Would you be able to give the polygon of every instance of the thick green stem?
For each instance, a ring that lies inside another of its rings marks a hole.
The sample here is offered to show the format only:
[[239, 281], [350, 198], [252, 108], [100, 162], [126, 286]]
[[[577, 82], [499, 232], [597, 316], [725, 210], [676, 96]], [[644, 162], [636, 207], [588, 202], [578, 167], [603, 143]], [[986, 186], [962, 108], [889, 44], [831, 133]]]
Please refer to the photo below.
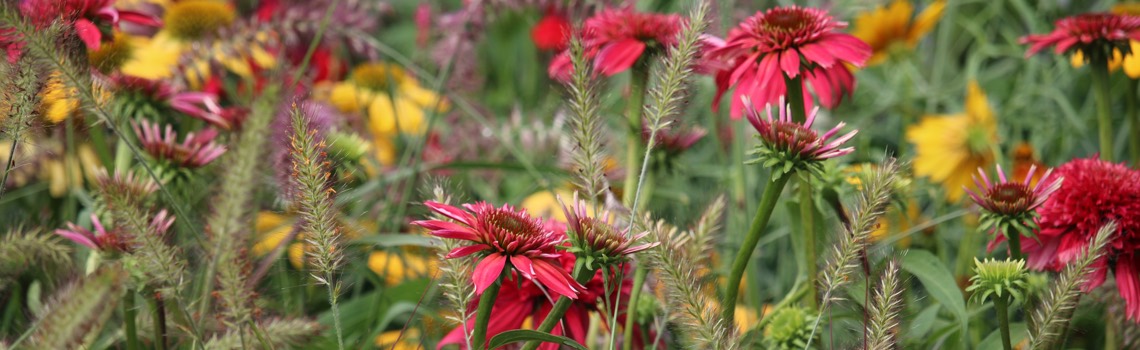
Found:
[[510, 265], [505, 265], [503, 271], [500, 272], [494, 283], [487, 287], [481, 295], [476, 314], [476, 318], [471, 337], [471, 344], [477, 349], [485, 349], [487, 346], [487, 330], [491, 313], [501, 286], [502, 280], [502, 276], [510, 270]]
[[1020, 232], [1013, 232], [1007, 233], [1008, 242], [1010, 253], [1010, 257], [1013, 259], [1022, 259], [1021, 247], [1020, 240]]
[[994, 298], [994, 303], [998, 318], [1002, 339], [1003, 349], [1008, 350], [1012, 350], [1011, 338], [1008, 314], [1008, 294], [1007, 296]]
[[626, 318], [624, 326], [624, 332], [623, 337], [624, 341], [623, 350], [631, 350], [633, 343], [632, 339], [637, 307], [643, 285], [647, 276], [648, 270], [644, 264], [640, 263], [635, 267], [635, 272], [629, 304], [627, 306]]
[[135, 350], [139, 349], [136, 323], [135, 294], [133, 290], [128, 290], [124, 297], [123, 303], [124, 315], [124, 325], [126, 336], [126, 348], [129, 350]]
[[788, 181], [795, 173], [785, 173], [769, 182], [764, 191], [752, 223], [746, 236], [734, 260], [725, 293], [725, 299], [722, 317], [727, 324], [733, 324], [735, 308], [741, 281], [755, 248], [759, 241], [782, 191]]
[[802, 122], [806, 121], [806, 105], [804, 101], [802, 75], [795, 78], [789, 78], [785, 76], [786, 90], [785, 97], [790, 108], [791, 116], [795, 122]]
[[325, 277], [331, 311], [334, 321], [334, 327], [338, 343], [338, 350], [344, 350], [344, 342], [338, 303], [338, 288], [334, 288], [333, 283], [333, 278], [332, 273], [327, 273]]
[[[539, 332], [549, 333], [562, 319], [565, 313], [575, 301], [562, 295], [557, 301], [549, 313], [536, 330]], [[573, 278], [583, 285], [593, 278], [597, 270], [586, 268], [583, 257], [578, 257], [575, 264], [573, 274]], [[523, 350], [535, 350], [542, 342], [534, 340], [524, 344]]]
[[1132, 165], [1135, 167], [1140, 166], [1140, 137], [1135, 136], [1140, 134], [1140, 109], [1137, 108], [1137, 99], [1140, 98], [1137, 94], [1138, 86], [1140, 80], [1130, 80], [1128, 83], [1128, 94], [1125, 100], [1127, 103], [1128, 115], [1130, 122], [1131, 134], [1134, 137], [1129, 137], [1129, 147], [1132, 158]]
[[644, 143], [642, 139], [642, 117], [649, 76], [649, 65], [638, 62], [631, 68], [630, 95], [627, 113], [628, 130], [627, 135], [627, 148], [626, 171], [623, 190], [622, 200], [625, 205], [632, 208], [635, 204], [633, 202], [636, 192]]
[[818, 289], [816, 281], [818, 276], [817, 253], [817, 236], [814, 229], [814, 223], [815, 212], [813, 203], [812, 190], [809, 179], [805, 177], [800, 177], [800, 214], [802, 222], [802, 234], [804, 238], [804, 262], [808, 280], [806, 297], [808, 301], [808, 305], [813, 309], [818, 307]]
[[1111, 124], [1111, 106], [1108, 64], [1106, 61], [1095, 60], [1091, 63], [1092, 69], [1092, 82], [1098, 121], [1100, 144], [1100, 156], [1102, 160], [1111, 162], [1115, 160], [1113, 152], [1114, 144], [1112, 139], [1113, 127]]
[[1105, 324], [1105, 343], [1103, 349], [1108, 350], [1123, 349], [1120, 343], [1121, 343], [1120, 331], [1114, 314], [1106, 312], [1104, 316]]

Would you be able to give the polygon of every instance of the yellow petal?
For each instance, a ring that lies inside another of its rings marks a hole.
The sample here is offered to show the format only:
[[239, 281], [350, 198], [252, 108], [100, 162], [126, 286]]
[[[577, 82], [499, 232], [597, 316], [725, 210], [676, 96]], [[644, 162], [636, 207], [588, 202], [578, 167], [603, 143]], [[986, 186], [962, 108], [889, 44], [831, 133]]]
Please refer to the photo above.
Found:
[[435, 266], [434, 259], [430, 261], [421, 255], [409, 253], [400, 254], [390, 253], [386, 251], [375, 251], [370, 254], [368, 264], [369, 268], [384, 280], [386, 284], [391, 285], [399, 284], [407, 279], [425, 277], [434, 272], [437, 267]]
[[380, 334], [375, 340], [375, 344], [379, 349], [396, 350], [420, 350], [424, 349], [419, 345], [420, 331], [409, 327], [406, 331], [398, 330], [387, 331]]
[[994, 118], [994, 113], [989, 104], [986, 95], [975, 80], [971, 80], [968, 84], [967, 88], [966, 105], [966, 113], [970, 117], [971, 121], [979, 123], [990, 123]]
[[136, 48], [132, 53], [132, 57], [121, 67], [121, 72], [128, 75], [149, 79], [161, 79], [173, 77], [181, 56], [186, 47], [183, 43], [160, 32], [152, 38], [132, 37], [132, 46]]
[[343, 82], [335, 84], [329, 92], [329, 103], [344, 113], [358, 113], [363, 111], [371, 103], [375, 96], [372, 92], [358, 87], [353, 84]]
[[422, 108], [410, 99], [398, 97], [394, 102], [386, 96], [381, 95], [374, 98], [369, 108], [370, 127], [375, 137], [380, 137], [393, 135], [398, 131], [402, 133], [418, 135], [424, 133], [424, 113]]
[[1140, 78], [1140, 41], [1130, 41], [1131, 54], [1123, 59], [1122, 65], [1125, 73], [1129, 78], [1135, 79]]
[[908, 35], [908, 41], [913, 44], [917, 42], [934, 28], [941, 18], [947, 3], [943, 0], [937, 0], [926, 7], [915, 19]]
[[[287, 252], [288, 257], [289, 261], [293, 267], [301, 270], [304, 266], [305, 245], [302, 243], [296, 242], [289, 245]], [[300, 241], [300, 235], [296, 238]]]
[[411, 79], [407, 79], [401, 86], [400, 91], [401, 96], [405, 97], [413, 101], [421, 107], [429, 110], [438, 107], [437, 111], [441, 112], [449, 109], [449, 105], [446, 99], [440, 100], [440, 96], [431, 90], [425, 89]]

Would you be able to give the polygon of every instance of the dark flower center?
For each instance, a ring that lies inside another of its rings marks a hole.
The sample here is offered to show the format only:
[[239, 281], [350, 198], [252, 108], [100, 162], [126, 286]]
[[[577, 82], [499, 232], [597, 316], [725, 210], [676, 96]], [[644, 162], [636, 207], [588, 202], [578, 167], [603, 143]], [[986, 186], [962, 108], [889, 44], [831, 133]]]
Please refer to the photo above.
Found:
[[771, 11], [764, 17], [763, 26], [765, 30], [774, 31], [790, 32], [798, 30], [804, 27], [810, 19], [802, 12], [795, 9], [789, 9], [779, 8]]
[[789, 122], [777, 122], [773, 124], [776, 140], [772, 140], [774, 144], [781, 145], [790, 145], [794, 142], [796, 144], [809, 144], [818, 141], [818, 136], [816, 132], [802, 126], [802, 124]]
[[1000, 214], [1018, 214], [1025, 211], [1033, 200], [1034, 194], [1027, 185], [1021, 183], [1007, 182], [998, 184], [990, 188], [986, 194], [986, 198]]

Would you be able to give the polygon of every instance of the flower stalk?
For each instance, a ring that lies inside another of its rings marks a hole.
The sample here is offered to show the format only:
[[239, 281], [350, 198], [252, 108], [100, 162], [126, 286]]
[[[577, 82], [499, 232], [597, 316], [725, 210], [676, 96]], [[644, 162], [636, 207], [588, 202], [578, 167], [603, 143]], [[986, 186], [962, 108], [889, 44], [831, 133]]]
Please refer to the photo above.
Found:
[[1011, 337], [1008, 313], [1009, 299], [1009, 295], [1001, 297], [995, 297], [993, 301], [998, 318], [1003, 347], [1004, 350], [1012, 350]]
[[[1140, 134], [1140, 108], [1138, 108], [1136, 99], [1140, 98], [1137, 93], [1140, 81], [1130, 79], [1128, 83], [1127, 97], [1125, 99], [1127, 102], [1127, 114], [1130, 120], [1131, 135], [1135, 135]], [[1129, 137], [1129, 145], [1133, 165], [1140, 165], [1140, 137]]]
[[1093, 60], [1090, 62], [1092, 73], [1092, 85], [1096, 106], [1098, 124], [1100, 147], [1100, 158], [1107, 161], [1111, 162], [1115, 161], [1111, 120], [1111, 106], [1109, 78], [1109, 69], [1107, 60]]
[[[808, 177], [800, 177], [799, 188], [800, 201], [801, 233], [804, 238], [804, 264], [809, 281], [807, 294], [808, 304], [813, 308], [818, 307], [818, 289], [815, 279], [818, 274], [817, 261], [816, 236], [814, 226], [814, 211], [811, 185]], [[806, 121], [806, 106], [802, 92], [802, 74], [791, 79], [785, 75], [785, 80], [787, 88], [785, 95], [787, 97], [793, 122], [802, 123]]]
[[[562, 295], [557, 301], [549, 313], [536, 330], [539, 332], [548, 333], [561, 321], [564, 314], [575, 301]], [[573, 277], [578, 283], [583, 284], [587, 283], [595, 274], [597, 269], [586, 268], [585, 259], [579, 258], [575, 263]], [[536, 340], [532, 340], [524, 345], [523, 350], [533, 350], [537, 349], [541, 342]]]
[[744, 241], [733, 262], [731, 271], [728, 280], [723, 309], [723, 320], [728, 324], [733, 324], [735, 307], [742, 278], [755, 248], [763, 234], [764, 229], [767, 225], [780, 194], [790, 178], [792, 174], [785, 174], [771, 180], [765, 188], [755, 215]]
[[129, 290], [125, 295], [123, 300], [124, 318], [124, 329], [127, 343], [125, 347], [129, 350], [135, 350], [139, 349], [137, 330], [136, 323], [135, 294], [133, 290]]
[[496, 299], [502, 284], [502, 276], [508, 273], [510, 269], [510, 265], [505, 265], [503, 269], [499, 274], [495, 281], [486, 288], [481, 295], [476, 314], [475, 322], [471, 339], [471, 344], [475, 345], [477, 349], [485, 349], [487, 346], [487, 330], [492, 310]]
[[630, 95], [627, 114], [628, 129], [627, 134], [627, 154], [622, 201], [629, 208], [637, 204], [633, 203], [635, 197], [639, 173], [635, 170], [641, 168], [640, 164], [641, 160], [643, 144], [641, 133], [642, 129], [642, 119], [644, 100], [648, 90], [649, 72], [649, 66], [647, 62], [640, 62], [634, 64], [631, 70], [630, 87]]

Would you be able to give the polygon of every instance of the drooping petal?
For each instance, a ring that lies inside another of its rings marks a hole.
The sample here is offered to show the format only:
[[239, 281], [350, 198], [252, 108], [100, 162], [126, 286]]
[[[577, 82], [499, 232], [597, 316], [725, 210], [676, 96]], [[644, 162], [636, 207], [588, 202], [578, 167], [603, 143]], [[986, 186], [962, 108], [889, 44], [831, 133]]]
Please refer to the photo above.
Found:
[[601, 49], [595, 58], [595, 68], [601, 73], [610, 76], [621, 72], [631, 67], [641, 55], [645, 49], [645, 44], [640, 41], [631, 38], [611, 43]]
[[426, 201], [424, 204], [434, 211], [454, 220], [461, 222], [470, 226], [472, 226], [475, 219], [473, 215], [461, 209], [445, 204], [433, 201]]
[[101, 46], [102, 34], [96, 25], [89, 20], [82, 18], [73, 23], [79, 37], [90, 50], [99, 50]]
[[578, 295], [578, 290], [584, 288], [570, 277], [568, 273], [563, 268], [543, 259], [532, 261], [532, 265], [535, 271], [535, 277], [542, 285], [558, 295], [566, 296], [571, 299], [576, 299]]
[[476, 293], [481, 295], [486, 288], [498, 281], [499, 277], [504, 271], [504, 267], [508, 261], [508, 257], [501, 254], [496, 253], [487, 256], [477, 264], [472, 274], [472, 280], [476, 288]]
[[449, 259], [453, 258], [457, 258], [467, 256], [475, 253], [481, 251], [490, 249], [491, 247], [485, 244], [479, 244], [475, 245], [455, 247], [444, 257]]

